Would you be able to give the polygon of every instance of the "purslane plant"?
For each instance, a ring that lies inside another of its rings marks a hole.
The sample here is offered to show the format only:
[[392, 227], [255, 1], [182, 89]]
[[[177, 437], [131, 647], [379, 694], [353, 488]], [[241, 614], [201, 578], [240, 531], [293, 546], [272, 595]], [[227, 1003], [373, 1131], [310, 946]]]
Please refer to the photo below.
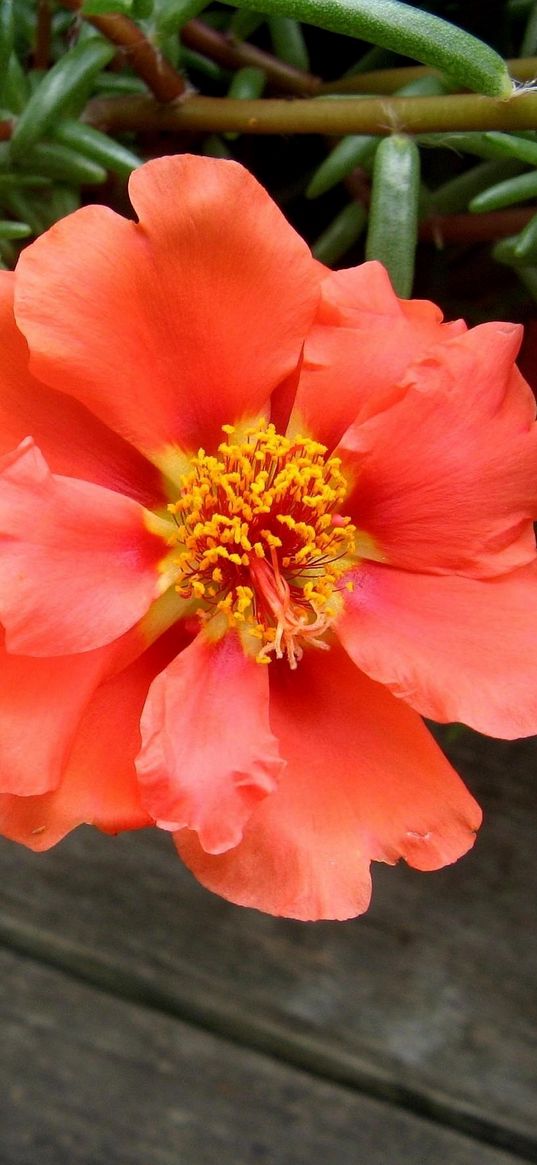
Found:
[[1, 830], [8, 837], [43, 851], [84, 821], [111, 833], [152, 824], [172, 833], [180, 854], [203, 884], [233, 901], [301, 919], [344, 918], [363, 912], [369, 902], [371, 859], [432, 870], [459, 858], [473, 843], [481, 812], [420, 720], [461, 721], [498, 737], [525, 736], [537, 730], [535, 631], [537, 431], [533, 395], [514, 365], [522, 330], [514, 324], [446, 324], [434, 304], [396, 299], [384, 269], [375, 262], [334, 274], [317, 261], [262, 188], [236, 163], [184, 156], [155, 160], [133, 174], [130, 186], [137, 223], [100, 206], [89, 206], [59, 222], [23, 253], [16, 270], [1, 277], [3, 367], [0, 380], [0, 619], [5, 630], [0, 678]]

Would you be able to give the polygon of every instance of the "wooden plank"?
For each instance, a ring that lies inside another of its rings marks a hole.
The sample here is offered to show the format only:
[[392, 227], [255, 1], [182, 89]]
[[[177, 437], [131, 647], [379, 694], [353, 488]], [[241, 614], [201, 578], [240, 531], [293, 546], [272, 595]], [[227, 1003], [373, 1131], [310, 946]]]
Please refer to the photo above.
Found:
[[355, 1165], [358, 1160], [373, 1165], [417, 1165], [424, 1161], [455, 1165], [517, 1165], [512, 1155], [482, 1146], [460, 1135], [307, 1075], [143, 1007], [125, 1003], [33, 962], [3, 951], [0, 955], [0, 1001], [3, 1031], [0, 1073], [1, 1160], [6, 1165], [97, 1165], [249, 1165], [291, 1162], [295, 1165]]
[[299, 924], [240, 910], [206, 893], [181, 867], [166, 836], [150, 831], [113, 840], [83, 829], [47, 855], [34, 856], [6, 842], [0, 848], [0, 869], [5, 907], [0, 939], [109, 985], [131, 997], [153, 1001], [181, 1015], [337, 1079], [405, 1102], [537, 1160], [536, 928], [537, 862], [535, 855], [535, 742], [494, 743], [468, 733], [451, 749], [455, 761], [485, 808], [486, 822], [477, 848], [455, 867], [431, 875], [376, 866], [374, 906], [365, 918], [344, 924]]

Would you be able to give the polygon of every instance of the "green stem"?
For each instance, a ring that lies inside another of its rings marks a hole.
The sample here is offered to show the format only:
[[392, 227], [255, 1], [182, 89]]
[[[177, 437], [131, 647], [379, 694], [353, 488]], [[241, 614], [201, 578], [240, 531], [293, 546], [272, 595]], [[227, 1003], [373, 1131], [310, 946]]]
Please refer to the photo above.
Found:
[[163, 106], [147, 96], [91, 100], [83, 117], [90, 124], [105, 131], [146, 130], [217, 132], [228, 131], [257, 134], [310, 133], [331, 135], [366, 134], [385, 136], [393, 132], [416, 134], [471, 131], [533, 129], [537, 121], [537, 92], [526, 92], [506, 102], [471, 94], [439, 97], [381, 98], [322, 98], [287, 100], [277, 99], [238, 100], [194, 96]]
[[[320, 87], [319, 92], [324, 94], [333, 93], [368, 93], [389, 94], [404, 86], [428, 75], [440, 75], [438, 71], [424, 66], [405, 66], [394, 68], [377, 70], [353, 75], [346, 75], [336, 81], [324, 83]], [[511, 78], [521, 82], [532, 82], [537, 75], [537, 57], [531, 57], [510, 59], [506, 62]]]

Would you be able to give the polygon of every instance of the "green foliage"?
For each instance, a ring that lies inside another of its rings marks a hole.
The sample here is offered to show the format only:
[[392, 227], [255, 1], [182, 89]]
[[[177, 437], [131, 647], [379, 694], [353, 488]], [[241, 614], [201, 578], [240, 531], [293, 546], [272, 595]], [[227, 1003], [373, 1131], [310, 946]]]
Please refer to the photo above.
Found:
[[[255, 99], [261, 96], [265, 87], [266, 81], [266, 74], [260, 69], [253, 66], [246, 66], [236, 71], [234, 75], [228, 90], [228, 97], [240, 100], [246, 100]], [[237, 133], [229, 132], [225, 135], [228, 140], [234, 140], [239, 136]]]
[[[371, 168], [377, 147], [379, 143], [379, 138], [371, 135], [350, 135], [341, 140], [316, 171], [309, 183], [306, 192], [307, 198], [315, 198], [323, 194], [343, 180], [357, 167], [361, 166], [367, 170]], [[435, 96], [446, 92], [446, 86], [438, 76], [426, 76], [399, 88], [396, 92], [396, 96]]]
[[131, 0], [84, 0], [81, 10], [81, 15], [85, 17], [107, 14], [122, 14], [131, 15], [133, 5]]
[[[262, 10], [270, 16], [283, 16], [305, 22], [330, 31], [346, 34], [413, 58], [445, 72], [462, 85], [489, 96], [507, 99], [512, 94], [512, 87], [506, 64], [496, 52], [476, 38], [439, 18], [398, 0], [263, 0]], [[237, 7], [248, 9], [260, 7], [257, 0], [232, 0]]]
[[403, 298], [411, 295], [414, 270], [420, 189], [420, 161], [419, 152], [414, 142], [404, 135], [394, 135], [383, 140], [379, 146], [375, 156], [371, 202], [366, 248], [366, 258], [379, 260], [387, 269], [396, 293]]
[[81, 16], [86, 17], [118, 14], [127, 16], [133, 19], [145, 19], [151, 16], [153, 11], [153, 0], [84, 0], [81, 9]]
[[73, 108], [83, 104], [92, 81], [115, 54], [112, 46], [99, 38], [95, 38], [78, 45], [68, 51], [43, 77], [34, 90], [19, 118], [11, 138], [11, 153], [14, 160], [20, 160], [28, 151], [62, 115], [71, 114]]
[[474, 197], [469, 204], [470, 211], [477, 213], [496, 211], [516, 204], [537, 197], [537, 170], [493, 185]]
[[513, 248], [515, 262], [523, 265], [534, 264], [537, 260], [537, 214], [535, 214], [517, 237]]
[[256, 67], [246, 66], [238, 70], [234, 75], [228, 91], [228, 96], [231, 98], [247, 100], [261, 96], [266, 83], [266, 75], [262, 70]]
[[0, 6], [0, 78], [4, 79], [8, 66], [12, 54], [14, 45], [14, 28], [13, 0], [4, 0]]
[[71, 150], [98, 164], [105, 169], [124, 177], [128, 177], [132, 171], [141, 163], [141, 158], [130, 150], [92, 127], [74, 120], [63, 120], [54, 131], [54, 140]]
[[158, 37], [176, 34], [188, 21], [198, 16], [207, 6], [207, 0], [155, 0], [153, 11], [153, 21]]
[[[33, 0], [0, 0], [0, 177], [0, 265], [13, 265], [26, 241], [95, 196], [125, 210], [124, 185], [131, 171], [149, 156], [186, 149], [242, 160], [272, 189], [290, 220], [314, 242], [314, 254], [327, 265], [372, 256], [385, 262], [399, 295], [411, 295], [418, 232], [423, 221], [428, 248], [446, 246], [419, 266], [418, 294], [426, 271], [425, 294], [443, 301], [445, 288], [428, 287], [427, 277], [449, 283], [453, 236], [459, 267], [487, 250], [487, 221], [468, 216], [488, 211], [493, 257], [510, 268], [508, 296], [537, 295], [537, 131], [516, 128], [518, 107], [506, 66], [496, 52], [469, 32], [424, 10], [425, 4], [390, 0], [173, 0], [85, 0], [77, 14], [57, 0], [42, 8]], [[152, 86], [151, 58], [156, 77], [172, 69], [174, 99], [185, 76], [185, 96], [169, 107], [180, 115], [201, 96], [211, 98], [192, 138], [184, 128], [162, 132]], [[343, 116], [341, 136], [329, 138], [321, 122], [328, 103], [310, 98], [344, 95], [347, 90], [357, 102], [374, 92], [368, 131], [349, 133]], [[481, 97], [467, 96], [473, 112], [466, 130], [454, 131], [441, 96], [459, 88], [498, 98], [499, 128], [491, 132], [480, 123]], [[300, 95], [308, 100], [309, 135], [255, 136], [259, 108], [270, 109], [270, 99], [295, 116]], [[537, 51], [537, 0], [505, 0], [508, 41], [526, 55]], [[412, 97], [434, 132], [405, 133], [397, 97]], [[496, 211], [529, 204], [513, 212], [518, 232], [498, 243], [493, 230]], [[244, 101], [244, 130], [239, 134], [224, 118], [227, 98]], [[447, 2], [434, 8], [464, 20], [466, 6]], [[537, 127], [537, 94], [528, 94], [521, 103], [527, 110], [534, 101]], [[404, 69], [415, 61], [431, 67], [412, 70], [410, 83]], [[512, 292], [514, 271], [525, 291]], [[504, 302], [496, 309], [502, 318], [512, 314]], [[310, 120], [317, 108], [319, 131]], [[122, 48], [121, 30], [131, 30]], [[530, 63], [521, 77], [533, 76]]]
[[28, 223], [13, 221], [15, 220], [0, 220], [0, 239], [5, 239], [16, 240], [25, 238], [32, 234], [32, 229]]
[[469, 204], [473, 198], [493, 185], [519, 171], [520, 167], [516, 161], [505, 160], [505, 162], [493, 161], [483, 162], [449, 179], [438, 187], [431, 196], [429, 208], [430, 212], [440, 215], [456, 214], [467, 210]]
[[297, 21], [285, 16], [272, 16], [268, 22], [274, 53], [282, 60], [294, 67], [307, 72], [310, 66], [309, 61], [309, 55], [301, 25]]
[[335, 264], [358, 240], [365, 228], [367, 221], [367, 213], [364, 207], [353, 202], [347, 205], [332, 221], [319, 237], [313, 246], [312, 250], [314, 255], [319, 261], [329, 265]]
[[327, 157], [316, 170], [306, 189], [306, 196], [311, 199], [317, 198], [337, 185], [347, 177], [359, 166], [366, 168], [371, 165], [379, 142], [379, 138], [369, 135], [350, 135], [341, 139]]
[[55, 142], [43, 141], [33, 145], [19, 161], [19, 165], [22, 170], [35, 171], [49, 178], [78, 185], [98, 185], [106, 180], [106, 170], [100, 165], [71, 148]]

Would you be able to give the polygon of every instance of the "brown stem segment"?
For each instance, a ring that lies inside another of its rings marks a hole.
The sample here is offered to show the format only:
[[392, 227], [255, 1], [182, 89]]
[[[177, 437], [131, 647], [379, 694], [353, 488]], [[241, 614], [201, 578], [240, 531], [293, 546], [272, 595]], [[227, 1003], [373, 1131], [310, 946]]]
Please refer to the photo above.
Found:
[[464, 213], [447, 216], [436, 216], [426, 220], [419, 226], [419, 240], [435, 242], [440, 248], [444, 243], [473, 243], [499, 240], [518, 233], [523, 229], [534, 215], [534, 210], [529, 208], [498, 211], [480, 215], [468, 213]]
[[526, 92], [504, 102], [474, 94], [436, 97], [309, 99], [284, 100], [280, 99], [244, 100], [194, 96], [174, 105], [160, 106], [152, 98], [141, 96], [93, 100], [87, 106], [84, 117], [87, 122], [106, 131], [143, 130], [215, 132], [230, 131], [255, 134], [308, 133], [332, 135], [365, 134], [385, 136], [393, 132], [420, 134], [497, 130], [534, 129], [537, 122], [537, 92]]
[[272, 89], [298, 96], [314, 95], [319, 90], [321, 83], [320, 78], [298, 70], [268, 53], [248, 43], [235, 40], [211, 28], [201, 20], [191, 20], [181, 30], [181, 41], [187, 47], [201, 53], [226, 68], [237, 69], [246, 66], [254, 66], [263, 70]]
[[[121, 14], [106, 14], [83, 17], [109, 40], [124, 52], [132, 68], [151, 90], [157, 102], [166, 103], [173, 101], [186, 92], [186, 82], [157, 50], [134, 22]], [[81, 6], [81, 0], [61, 0], [62, 5], [78, 13]]]
[[49, 0], [38, 0], [36, 28], [36, 38], [34, 56], [34, 68], [46, 70], [49, 65], [50, 53], [51, 31], [51, 13]]

